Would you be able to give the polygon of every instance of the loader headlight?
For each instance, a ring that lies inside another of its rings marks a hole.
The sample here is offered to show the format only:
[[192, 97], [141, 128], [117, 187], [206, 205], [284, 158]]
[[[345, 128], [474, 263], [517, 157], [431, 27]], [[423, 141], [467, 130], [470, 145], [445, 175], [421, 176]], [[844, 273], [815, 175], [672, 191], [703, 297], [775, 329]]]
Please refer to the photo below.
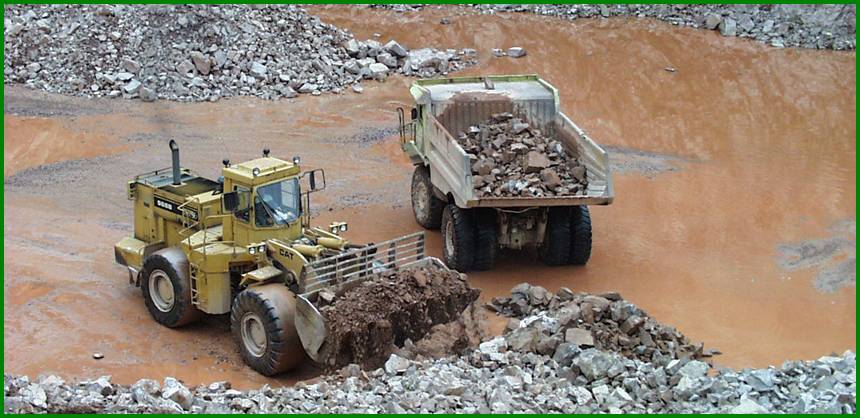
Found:
[[252, 173], [254, 177], [257, 177], [260, 173], [260, 169], [257, 167], [255, 167], [252, 169]]
[[247, 247], [247, 250], [250, 255], [261, 254], [265, 253], [266, 249], [266, 244], [252, 244]]
[[265, 253], [266, 249], [266, 245], [264, 244], [262, 244], [258, 246], [257, 251], [260, 254]]
[[248, 250], [249, 254], [253, 255], [257, 253], [256, 252], [257, 247], [252, 246], [248, 248]]
[[348, 230], [347, 223], [345, 222], [332, 222], [330, 225], [330, 231], [332, 234], [336, 234], [340, 233], [345, 232]]

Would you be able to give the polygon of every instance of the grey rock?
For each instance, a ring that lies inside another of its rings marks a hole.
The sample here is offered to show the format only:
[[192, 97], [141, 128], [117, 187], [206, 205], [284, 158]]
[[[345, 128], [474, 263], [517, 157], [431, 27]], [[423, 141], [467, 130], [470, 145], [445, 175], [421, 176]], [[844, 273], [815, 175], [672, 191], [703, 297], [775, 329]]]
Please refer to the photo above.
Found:
[[255, 61], [251, 63], [250, 70], [252, 74], [256, 77], [261, 78], [265, 78], [268, 72], [267, 67], [259, 62]]
[[727, 19], [723, 19], [719, 26], [720, 31], [723, 36], [737, 36], [737, 25], [736, 21], [730, 18], [725, 18]]
[[136, 93], [141, 86], [141, 83], [137, 80], [133, 79], [127, 83], [123, 87], [123, 91], [128, 94], [132, 94]]
[[705, 27], [708, 29], [713, 30], [717, 28], [720, 24], [722, 22], [722, 18], [719, 15], [715, 14], [709, 14], [706, 18], [705, 23]]
[[138, 93], [141, 100], [145, 102], [152, 102], [156, 101], [158, 97], [156, 92], [149, 88], [145, 87], [141, 87]]
[[573, 344], [580, 347], [594, 347], [594, 340], [592, 335], [590, 331], [585, 329], [577, 328], [568, 328], [565, 332], [565, 342]]
[[411, 361], [395, 354], [391, 354], [389, 358], [385, 363], [384, 367], [386, 372], [391, 375], [398, 374], [405, 372], [409, 367], [411, 365]]
[[175, 378], [167, 377], [164, 381], [161, 395], [163, 399], [168, 399], [175, 402], [185, 410], [190, 410], [192, 404], [194, 399], [193, 395], [190, 390], [177, 380]]
[[408, 51], [398, 43], [394, 40], [392, 40], [385, 44], [384, 49], [394, 55], [394, 56], [403, 58], [408, 56]]
[[209, 57], [202, 53], [198, 51], [193, 51], [190, 55], [192, 61], [195, 67], [199, 73], [203, 75], [207, 75], [210, 73], [211, 65]]
[[512, 47], [507, 50], [507, 56], [515, 58], [524, 57], [527, 53], [525, 49], [521, 47]]

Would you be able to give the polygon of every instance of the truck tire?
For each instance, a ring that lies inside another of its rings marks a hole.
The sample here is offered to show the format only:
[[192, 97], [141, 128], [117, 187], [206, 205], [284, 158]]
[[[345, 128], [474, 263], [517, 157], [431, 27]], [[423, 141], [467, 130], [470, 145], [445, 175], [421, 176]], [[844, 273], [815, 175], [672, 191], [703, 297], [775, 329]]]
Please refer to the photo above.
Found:
[[295, 295], [287, 289], [285, 285], [277, 283], [258, 286], [252, 286], [239, 293], [234, 300], [231, 312], [231, 329], [244, 362], [262, 375], [270, 376], [293, 369], [306, 357], [295, 327], [294, 319], [295, 311]]
[[551, 266], [558, 266], [566, 264], [569, 258], [571, 238], [570, 210], [568, 207], [550, 207], [548, 210], [548, 216], [544, 239], [544, 241], [539, 250], [539, 255], [545, 264]]
[[571, 239], [569, 259], [568, 262], [574, 265], [585, 265], [589, 259], [591, 254], [592, 240], [592, 230], [589, 210], [587, 206], [576, 206], [571, 209]]
[[446, 203], [434, 195], [429, 170], [426, 166], [419, 165], [415, 167], [412, 179], [411, 192], [412, 207], [415, 218], [418, 224], [427, 229], [439, 229], [442, 222], [442, 213]]
[[476, 270], [489, 270], [493, 268], [498, 250], [498, 240], [497, 231], [498, 231], [496, 210], [491, 209], [477, 210], [476, 217], [476, 245], [474, 262], [473, 267]]
[[461, 272], [467, 272], [473, 268], [475, 247], [475, 229], [473, 213], [471, 211], [462, 209], [453, 204], [447, 204], [443, 210], [442, 223], [443, 258], [446, 265]]
[[188, 271], [188, 261], [182, 250], [175, 247], [160, 250], [148, 256], [144, 261], [141, 273], [141, 287], [146, 307], [155, 321], [169, 328], [176, 328], [193, 322], [201, 317], [202, 313], [193, 305], [191, 297], [191, 283]]

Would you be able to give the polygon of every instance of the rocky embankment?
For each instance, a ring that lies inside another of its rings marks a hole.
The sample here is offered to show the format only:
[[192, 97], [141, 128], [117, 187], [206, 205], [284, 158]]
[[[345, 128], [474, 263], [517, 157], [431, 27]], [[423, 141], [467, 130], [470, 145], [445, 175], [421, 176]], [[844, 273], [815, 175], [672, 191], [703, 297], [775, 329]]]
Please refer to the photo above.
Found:
[[31, 380], [26, 377], [5, 375], [4, 387], [5, 412], [315, 412], [566, 412], [570, 413], [619, 412], [659, 413], [663, 412], [738, 413], [776, 412], [797, 413], [856, 413], [856, 358], [852, 351], [811, 361], [787, 361], [780, 367], [738, 371], [713, 368], [705, 361], [710, 354], [669, 326], [661, 324], [616, 294], [586, 295], [563, 289], [557, 294], [526, 284], [515, 287], [510, 298], [496, 299], [490, 304], [495, 310], [513, 317], [504, 334], [441, 359], [393, 353], [382, 368], [366, 372], [356, 365], [347, 366], [336, 373], [290, 387], [240, 391], [223, 382], [190, 388], [170, 377], [162, 383], [146, 379], [129, 386], [111, 384], [109, 377], [69, 384], [54, 376]]
[[217, 100], [222, 97], [242, 95], [273, 99], [294, 97], [301, 93], [314, 94], [343, 91], [348, 88], [361, 93], [361, 81], [371, 79], [381, 80], [391, 74], [427, 77], [445, 74], [475, 63], [474, 50], [408, 49], [393, 40], [357, 40], [348, 32], [324, 23], [297, 5], [5, 5], [4, 24], [4, 74], [6, 83], [18, 83], [50, 92], [89, 97], [114, 97], [192, 101]]
[[[484, 13], [509, 12], [532, 13], [568, 19], [622, 17], [654, 18], [674, 24], [719, 31], [722, 35], [749, 38], [777, 47], [795, 47], [819, 49], [852, 50], [856, 49], [856, 6], [851, 4], [781, 5], [756, 5], [680, 4], [674, 5], [656, 4], [480, 4], [471, 5]], [[400, 11], [413, 11], [421, 9], [423, 5], [414, 4], [410, 5], [373, 5]]]

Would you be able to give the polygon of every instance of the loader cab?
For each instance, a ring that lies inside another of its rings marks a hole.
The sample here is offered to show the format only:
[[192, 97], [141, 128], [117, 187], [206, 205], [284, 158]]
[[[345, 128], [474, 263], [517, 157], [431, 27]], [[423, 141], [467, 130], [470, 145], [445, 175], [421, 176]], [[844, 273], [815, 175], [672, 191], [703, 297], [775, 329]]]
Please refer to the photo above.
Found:
[[292, 162], [266, 156], [235, 165], [228, 165], [223, 168], [223, 186], [222, 207], [224, 214], [233, 214], [224, 218], [224, 241], [233, 241], [235, 246], [244, 246], [274, 238], [290, 242], [301, 237], [306, 213], [303, 203], [303, 182], [306, 186], [305, 194], [319, 188], [317, 173], [322, 171], [317, 169], [304, 177], [301, 173], [298, 157]]

